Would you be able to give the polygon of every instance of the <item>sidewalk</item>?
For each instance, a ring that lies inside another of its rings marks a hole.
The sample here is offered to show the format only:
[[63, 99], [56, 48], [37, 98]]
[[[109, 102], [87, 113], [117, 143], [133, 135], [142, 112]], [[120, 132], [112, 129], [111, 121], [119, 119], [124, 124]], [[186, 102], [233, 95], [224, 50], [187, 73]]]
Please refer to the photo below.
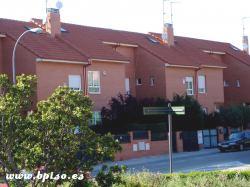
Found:
[[[149, 163], [155, 163], [168, 160], [169, 156], [168, 154], [164, 154], [164, 155], [151, 156], [132, 159], [121, 161], [108, 162], [104, 163], [110, 166], [115, 165], [122, 165], [131, 166], [141, 164], [141, 165]], [[173, 153], [173, 160], [184, 159], [182, 158], [191, 157], [201, 157], [199, 156], [214, 154], [219, 152], [218, 149], [203, 149], [199, 151], [189, 152]], [[95, 170], [101, 168], [102, 164], [101, 165], [97, 165], [95, 168]]]
[[[169, 155], [168, 154], [164, 154], [165, 155], [150, 156], [133, 159], [126, 160], [122, 161], [118, 161], [112, 162], [110, 163], [115, 163], [119, 165], [121, 164], [125, 165], [129, 165], [140, 164], [151, 162], [158, 162], [163, 160], [167, 160], [169, 157]], [[208, 155], [213, 154], [218, 152], [218, 149], [203, 149], [199, 151], [189, 152], [173, 153], [173, 159], [181, 159], [187, 157], [195, 157], [204, 155]]]

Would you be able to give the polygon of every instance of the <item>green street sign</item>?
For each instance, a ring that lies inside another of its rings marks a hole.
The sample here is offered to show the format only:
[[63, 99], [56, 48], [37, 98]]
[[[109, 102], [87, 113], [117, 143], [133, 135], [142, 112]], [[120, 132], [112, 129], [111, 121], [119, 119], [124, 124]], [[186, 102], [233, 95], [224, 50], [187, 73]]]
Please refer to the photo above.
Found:
[[185, 107], [183, 106], [174, 106], [172, 107], [171, 107], [175, 114], [178, 115], [185, 115]]
[[144, 107], [143, 110], [144, 115], [162, 115], [169, 114], [173, 112], [171, 108], [167, 107]]
[[180, 106], [176, 107], [144, 107], [143, 110], [143, 114], [146, 115], [163, 115], [172, 114], [181, 115], [185, 115], [185, 107], [183, 106], [178, 107]]

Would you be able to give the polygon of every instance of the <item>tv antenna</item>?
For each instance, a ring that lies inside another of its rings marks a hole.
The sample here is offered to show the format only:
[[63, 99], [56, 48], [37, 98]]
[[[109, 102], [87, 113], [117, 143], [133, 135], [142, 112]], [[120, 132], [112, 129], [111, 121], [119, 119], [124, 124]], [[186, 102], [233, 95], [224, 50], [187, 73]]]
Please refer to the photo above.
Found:
[[166, 8], [166, 4], [164, 3], [169, 2], [170, 6], [170, 23], [173, 24], [173, 4], [178, 3], [180, 3], [178, 1], [164, 0], [163, 1], [163, 24], [167, 23], [166, 22], [166, 13], [167, 15]]
[[242, 20], [243, 32], [243, 36], [245, 36], [245, 29], [246, 31], [245, 25], [245, 21], [246, 19], [250, 19], [250, 17], [243, 17]]

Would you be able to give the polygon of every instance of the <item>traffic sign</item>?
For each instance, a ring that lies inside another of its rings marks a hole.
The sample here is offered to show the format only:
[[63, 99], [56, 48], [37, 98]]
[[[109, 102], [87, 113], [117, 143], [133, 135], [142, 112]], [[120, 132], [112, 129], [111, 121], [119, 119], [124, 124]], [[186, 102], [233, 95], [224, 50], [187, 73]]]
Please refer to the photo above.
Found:
[[173, 114], [180, 115], [185, 115], [185, 107], [183, 106], [177, 106], [171, 107], [171, 102], [170, 104], [169, 102], [168, 107], [144, 107], [143, 110], [144, 115], [168, 115], [168, 119], [169, 133], [169, 137], [168, 141], [169, 145], [168, 151], [169, 149], [169, 172], [171, 173], [173, 172], [172, 151], [172, 116]]
[[185, 115], [185, 107], [183, 106], [175, 106], [171, 107], [174, 112], [174, 114], [179, 115]]
[[185, 107], [183, 106], [176, 106], [174, 107], [144, 107], [143, 110], [143, 114], [146, 115], [161, 115], [172, 114], [181, 115], [185, 115]]

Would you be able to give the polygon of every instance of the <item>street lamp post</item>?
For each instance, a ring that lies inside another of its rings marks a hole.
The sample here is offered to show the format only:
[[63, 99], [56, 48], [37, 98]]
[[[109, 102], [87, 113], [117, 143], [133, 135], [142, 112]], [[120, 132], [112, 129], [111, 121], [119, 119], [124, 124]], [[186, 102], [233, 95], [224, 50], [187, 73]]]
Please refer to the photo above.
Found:
[[40, 28], [32, 28], [34, 29], [27, 30], [20, 35], [16, 42], [14, 46], [12, 57], [12, 74], [13, 84], [16, 84], [16, 70], [15, 57], [16, 49], [18, 45], [19, 42], [24, 35], [30, 32], [37, 33], [41, 33], [42, 31], [42, 29]]

